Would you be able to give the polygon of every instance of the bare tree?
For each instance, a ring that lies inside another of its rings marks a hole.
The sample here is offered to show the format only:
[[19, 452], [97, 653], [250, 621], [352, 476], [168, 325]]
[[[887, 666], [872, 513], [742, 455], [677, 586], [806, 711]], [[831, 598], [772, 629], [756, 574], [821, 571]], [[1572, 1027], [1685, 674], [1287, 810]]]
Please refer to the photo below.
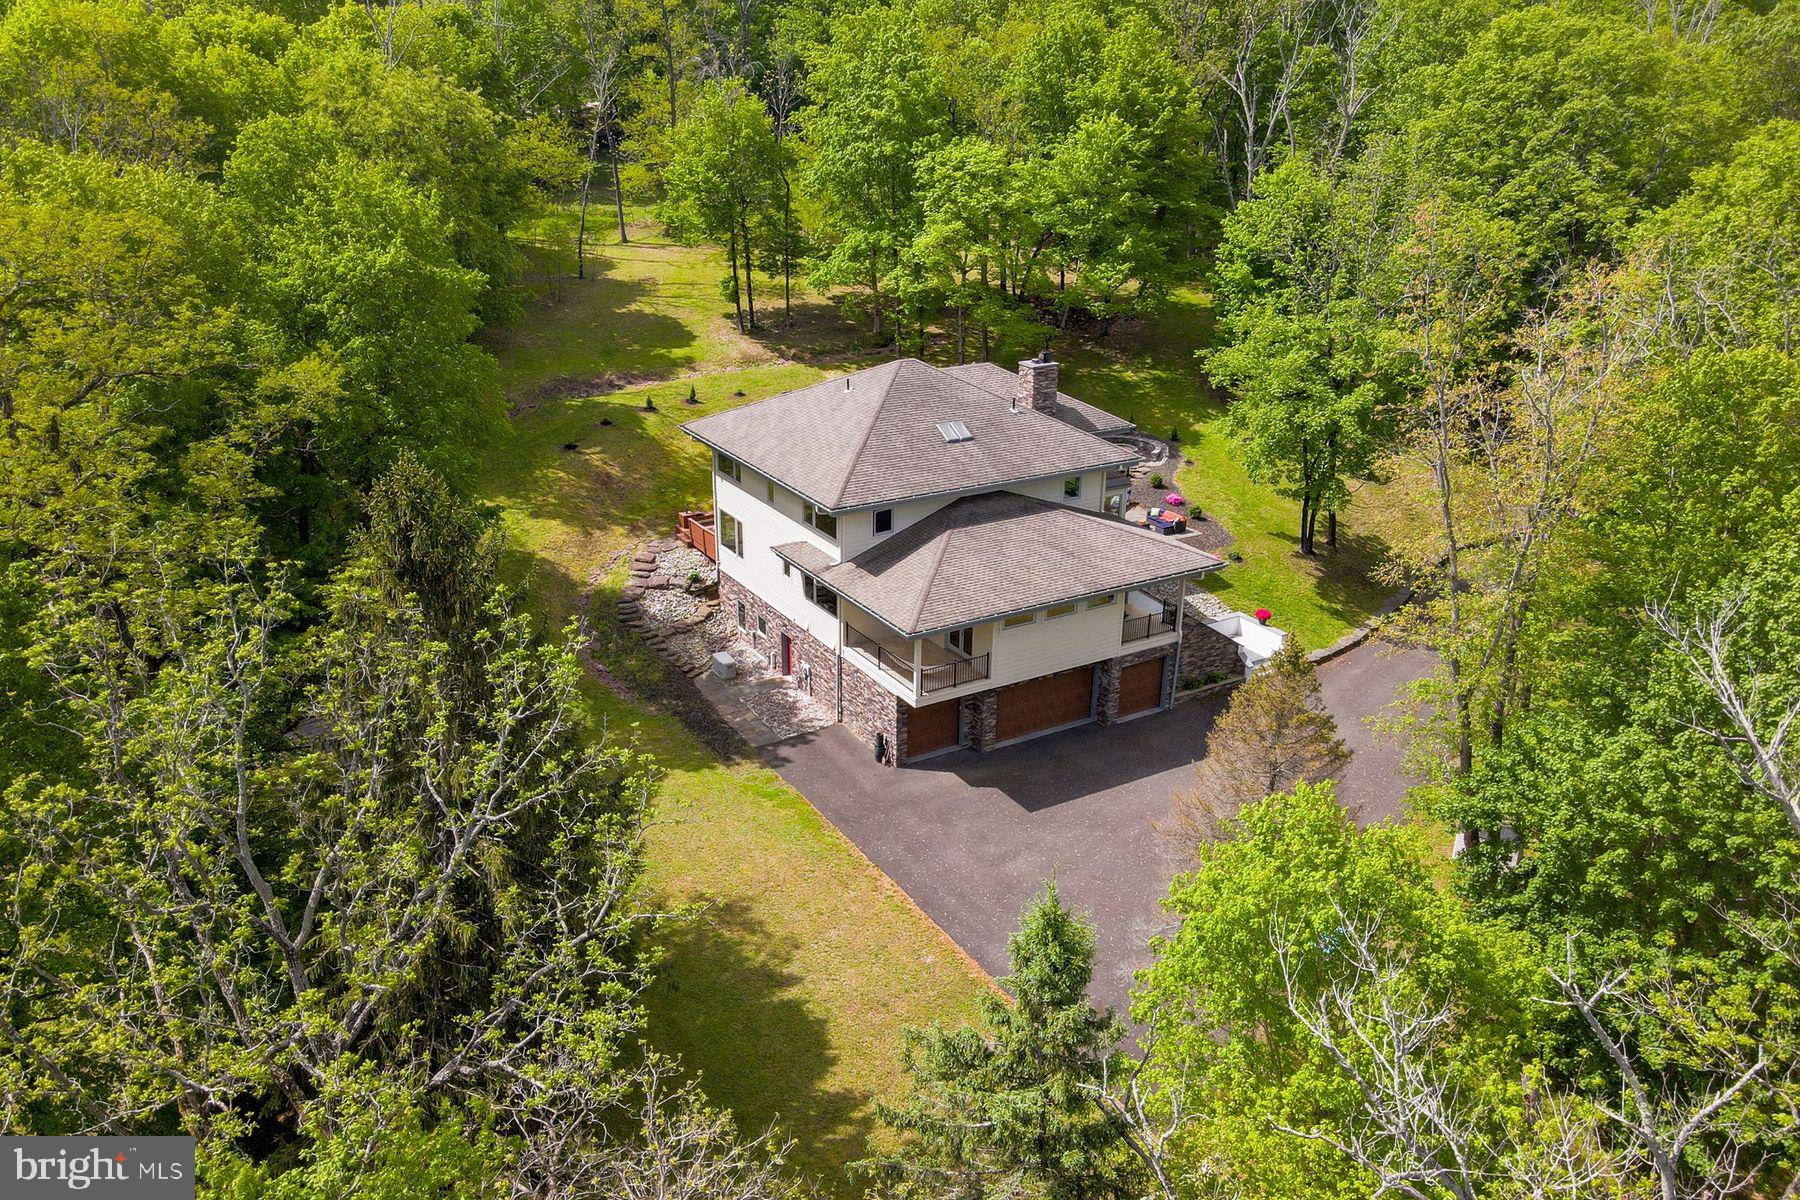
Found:
[[577, 278], [585, 278], [585, 234], [592, 179], [601, 142], [605, 143], [611, 168], [615, 212], [621, 245], [629, 241], [623, 210], [618, 151], [620, 46], [617, 29], [591, 0], [583, 0], [580, 10], [589, 97], [585, 106], [592, 120], [587, 158], [581, 186], [577, 242]]
[[1331, 83], [1333, 126], [1323, 152], [1323, 166], [1328, 174], [1333, 174], [1345, 156], [1362, 111], [1374, 94], [1377, 86], [1371, 71], [1372, 64], [1399, 27], [1403, 9], [1385, 5], [1379, 0], [1337, 0], [1337, 70]]
[[1330, 1145], [1377, 1179], [1377, 1194], [1391, 1191], [1416, 1200], [1432, 1200], [1445, 1193], [1459, 1200], [1475, 1200], [1503, 1157], [1494, 1139], [1492, 1118], [1445, 1072], [1440, 1054], [1457, 1015], [1449, 1000], [1434, 1001], [1400, 985], [1409, 963], [1383, 944], [1379, 919], [1354, 919], [1339, 909], [1341, 937], [1338, 954], [1348, 965], [1348, 973], [1316, 995], [1308, 994], [1299, 981], [1295, 935], [1277, 924], [1270, 932], [1289, 1010], [1354, 1085], [1360, 1097], [1359, 1114], [1341, 1129], [1276, 1126], [1289, 1135]]
[[1747, 662], [1734, 647], [1747, 597], [1740, 592], [1709, 611], [1684, 622], [1674, 615], [1668, 602], [1652, 603], [1647, 609], [1648, 616], [1676, 651], [1683, 665], [1718, 706], [1715, 715], [1688, 717], [1689, 726], [1714, 740], [1725, 750], [1746, 788], [1776, 803], [1800, 836], [1800, 751], [1790, 739], [1800, 718], [1800, 693], [1792, 687], [1793, 663], [1769, 665]]
[[1721, 9], [1720, 0], [1639, 0], [1639, 7], [1647, 31], [1654, 34], [1663, 31], [1670, 32], [1680, 40], [1704, 44], [1709, 41]]
[[1227, 165], [1224, 182], [1233, 203], [1253, 194], [1255, 181], [1279, 139], [1297, 145], [1292, 109], [1294, 99], [1330, 35], [1329, 6], [1322, 0], [1245, 0], [1221, 7], [1198, 0], [1170, 0], [1168, 12], [1182, 56], [1204, 90], [1219, 96], [1222, 115], [1214, 124], [1215, 151], [1220, 163]]
[[[634, 1071], [624, 1095], [592, 1113], [595, 1119], [579, 1125], [562, 1125], [531, 1141], [514, 1188], [519, 1200], [719, 1200], [797, 1200], [801, 1192], [782, 1173], [792, 1143], [778, 1138], [772, 1129], [753, 1139], [742, 1139], [729, 1115], [708, 1105], [696, 1086], [680, 1080], [678, 1065], [653, 1053]], [[606, 1136], [609, 1127], [619, 1131], [616, 1137]]]
[[[1620, 1103], [1595, 1105], [1651, 1165], [1661, 1200], [1708, 1200], [1749, 1193], [1761, 1182], [1776, 1153], [1774, 1146], [1800, 1128], [1792, 1122], [1771, 1129], [1751, 1101], [1759, 1090], [1791, 1086], [1796, 1068], [1792, 1061], [1778, 1064], [1770, 1058], [1771, 1041], [1757, 1023], [1735, 1020], [1709, 1004], [1703, 990], [1662, 974], [1647, 988], [1633, 984], [1629, 971], [1615, 971], [1586, 986], [1579, 982], [1572, 935], [1565, 943], [1565, 961], [1549, 973], [1562, 995], [1548, 1002], [1575, 1012], [1620, 1078]], [[1612, 1024], [1609, 1007], [1629, 1015], [1634, 1025], [1656, 1029], [1667, 1043], [1659, 1053], [1663, 1068]]]

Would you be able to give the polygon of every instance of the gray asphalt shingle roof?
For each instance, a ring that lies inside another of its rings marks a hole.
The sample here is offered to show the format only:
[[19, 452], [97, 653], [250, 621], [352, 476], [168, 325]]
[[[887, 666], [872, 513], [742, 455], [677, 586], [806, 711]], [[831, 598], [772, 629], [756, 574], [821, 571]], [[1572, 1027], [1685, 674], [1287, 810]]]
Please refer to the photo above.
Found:
[[1069, 600], [1220, 569], [1224, 561], [1189, 545], [1100, 513], [998, 490], [958, 499], [850, 560], [815, 573], [832, 588], [908, 636], [960, 627]]
[[[1099, 436], [1130, 432], [1137, 428], [1134, 424], [1109, 412], [1058, 391], [1055, 417], [1074, 427]], [[1009, 398], [1017, 386], [1018, 375], [997, 363], [982, 361], [944, 368], [946, 372], [995, 392], [1003, 398]]]
[[[1011, 392], [913, 359], [902, 359], [688, 422], [682, 427], [691, 435], [830, 510], [843, 510], [1086, 471], [1136, 460], [1127, 448], [1105, 441], [1071, 421], [1027, 408], [1011, 409]], [[948, 442], [937, 427], [939, 422], [962, 421], [973, 435], [968, 441]]]

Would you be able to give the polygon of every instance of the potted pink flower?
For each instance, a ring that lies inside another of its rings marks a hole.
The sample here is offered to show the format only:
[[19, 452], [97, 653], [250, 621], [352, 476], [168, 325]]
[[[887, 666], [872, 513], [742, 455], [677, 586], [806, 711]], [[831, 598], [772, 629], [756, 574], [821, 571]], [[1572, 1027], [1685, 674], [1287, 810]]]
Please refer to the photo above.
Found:
[[1272, 617], [1271, 611], [1266, 608], [1258, 608], [1254, 614], [1259, 623], [1266, 625]]

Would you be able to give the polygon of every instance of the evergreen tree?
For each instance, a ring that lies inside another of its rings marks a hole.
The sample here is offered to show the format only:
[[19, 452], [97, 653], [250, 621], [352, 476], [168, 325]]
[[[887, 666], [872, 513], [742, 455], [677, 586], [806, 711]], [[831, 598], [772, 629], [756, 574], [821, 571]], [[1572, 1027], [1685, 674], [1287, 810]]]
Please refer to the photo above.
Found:
[[1177, 795], [1170, 818], [1160, 829], [1183, 857], [1197, 858], [1201, 847], [1217, 838], [1224, 823], [1246, 807], [1302, 783], [1314, 784], [1337, 779], [1351, 758], [1321, 697], [1317, 671], [1291, 637], [1285, 646], [1235, 694], [1207, 736], [1207, 756], [1196, 769], [1197, 789]]
[[879, 1106], [882, 1119], [904, 1136], [899, 1152], [859, 1164], [894, 1197], [1041, 1195], [1049, 1200], [1077, 1200], [1133, 1194], [1134, 1179], [1119, 1127], [1096, 1103], [1097, 1088], [1116, 1060], [1124, 1026], [1110, 1011], [1100, 1012], [1085, 997], [1093, 968], [1094, 929], [1063, 905], [1053, 881], [1023, 915], [1008, 943], [1012, 1002], [991, 994], [981, 998], [982, 1028], [908, 1030], [903, 1062], [913, 1081], [913, 1093], [901, 1106]]

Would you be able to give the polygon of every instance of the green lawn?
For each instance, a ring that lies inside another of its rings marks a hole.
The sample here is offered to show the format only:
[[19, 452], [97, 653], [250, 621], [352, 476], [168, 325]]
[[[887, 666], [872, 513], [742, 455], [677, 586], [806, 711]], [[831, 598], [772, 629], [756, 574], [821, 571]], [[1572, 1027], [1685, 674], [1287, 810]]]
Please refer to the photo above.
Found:
[[[666, 772], [659, 817], [650, 835], [649, 880], [671, 903], [703, 905], [699, 916], [673, 934], [649, 1001], [653, 1038], [701, 1077], [711, 1098], [733, 1109], [744, 1129], [759, 1132], [774, 1122], [795, 1141], [794, 1163], [830, 1192], [851, 1193], [842, 1165], [865, 1154], [867, 1138], [877, 1133], [872, 1103], [898, 1087], [901, 1030], [907, 1025], [971, 1020], [987, 978], [865, 858], [777, 776], [755, 760], [723, 761], [676, 720], [625, 705], [596, 682], [588, 689], [596, 722], [653, 752]], [[510, 438], [486, 455], [482, 494], [499, 508], [508, 543], [508, 570], [552, 625], [577, 613], [582, 595], [598, 585], [593, 618], [604, 629], [624, 573], [616, 555], [645, 538], [670, 532], [673, 512], [707, 495], [707, 459], [676, 427], [691, 415], [779, 392], [820, 377], [822, 368], [781, 361], [780, 353], [740, 336], [718, 313], [715, 265], [707, 254], [647, 240], [639, 246], [607, 246], [599, 264], [636, 282], [564, 281], [514, 325], [491, 335], [515, 403], [529, 401], [546, 381], [616, 372], [662, 379], [605, 395], [544, 398], [515, 417]], [[607, 641], [609, 667], [637, 684], [661, 670], [643, 644], [613, 635]], [[656, 330], [656, 345], [634, 354], [628, 338]], [[684, 404], [691, 383], [703, 404]], [[679, 379], [700, 364], [709, 374]]]
[[[849, 1192], [842, 1164], [862, 1155], [875, 1127], [872, 1102], [898, 1088], [901, 1030], [908, 1024], [967, 1021], [988, 980], [867, 860], [772, 772], [753, 760], [724, 761], [675, 719], [625, 704], [595, 681], [589, 691], [596, 722], [653, 752], [666, 771], [661, 815], [650, 836], [650, 882], [672, 902], [703, 904], [701, 915], [673, 936], [650, 1002], [653, 1037], [703, 1078], [709, 1094], [757, 1132], [774, 1121], [796, 1141], [795, 1162], [831, 1192]], [[487, 454], [481, 492], [498, 508], [508, 541], [508, 570], [550, 624], [568, 620], [591, 592], [599, 652], [612, 672], [651, 696], [665, 673], [652, 652], [609, 621], [625, 571], [620, 556], [645, 538], [670, 532], [675, 511], [706, 502], [707, 458], [677, 427], [690, 416], [752, 401], [885, 356], [862, 348], [866, 336], [816, 297], [796, 295], [795, 324], [749, 338], [736, 332], [720, 294], [718, 253], [670, 245], [645, 224], [621, 247], [600, 209], [586, 280], [570, 279], [572, 231], [567, 212], [546, 216], [533, 257], [537, 293], [521, 319], [486, 336], [517, 414], [508, 439]], [[1064, 352], [1066, 390], [1125, 414], [1159, 435], [1176, 426], [1192, 459], [1178, 483], [1236, 533], [1245, 561], [1214, 584], [1236, 608], [1268, 607], [1310, 646], [1330, 641], [1373, 609], [1378, 592], [1358, 580], [1374, 548], [1352, 541], [1338, 560], [1305, 564], [1293, 551], [1294, 505], [1249, 482], [1220, 427], [1221, 406], [1201, 392], [1193, 351], [1207, 331], [1204, 297], [1188, 294], [1157, 324]], [[779, 284], [759, 279], [765, 316], [778, 313]]]
[[1236, 539], [1233, 548], [1244, 560], [1206, 579], [1206, 586], [1234, 609], [1248, 613], [1265, 606], [1274, 614], [1273, 623], [1291, 632], [1308, 649], [1329, 644], [1377, 610], [1385, 593], [1369, 577], [1381, 556], [1381, 543], [1359, 528], [1359, 514], [1381, 501], [1379, 488], [1366, 488], [1340, 517], [1340, 547], [1309, 560], [1296, 549], [1299, 504], [1249, 480], [1240, 449], [1224, 430], [1225, 404], [1208, 389], [1195, 354], [1210, 333], [1211, 316], [1204, 293], [1192, 289], [1181, 292], [1152, 323], [1118, 329], [1110, 337], [1062, 352], [1063, 390], [1134, 421], [1146, 432], [1162, 437], [1179, 432], [1181, 449], [1189, 462], [1172, 482], [1194, 504], [1223, 523]]

